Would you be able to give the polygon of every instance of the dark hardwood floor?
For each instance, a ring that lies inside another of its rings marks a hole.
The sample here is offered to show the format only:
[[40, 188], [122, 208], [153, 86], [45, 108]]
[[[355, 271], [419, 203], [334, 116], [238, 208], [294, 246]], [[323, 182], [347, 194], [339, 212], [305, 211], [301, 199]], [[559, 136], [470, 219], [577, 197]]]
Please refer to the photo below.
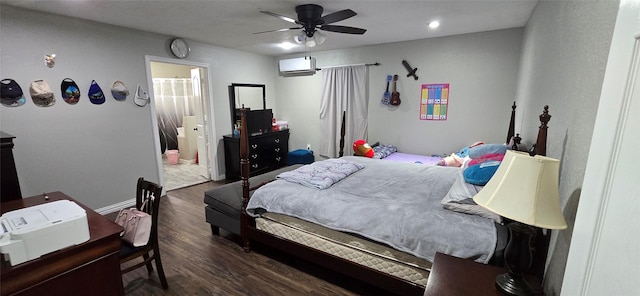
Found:
[[[161, 200], [159, 222], [159, 232], [162, 261], [169, 286], [168, 290], [162, 290], [156, 271], [149, 276], [145, 268], [140, 268], [122, 276], [126, 295], [297, 295], [381, 295], [385, 294], [363, 283], [354, 281], [340, 275], [263, 247], [246, 254], [239, 245], [239, 237], [221, 230], [221, 236], [213, 236], [204, 216], [204, 192], [224, 183], [209, 182], [168, 192]], [[115, 219], [117, 212], [106, 216]]]

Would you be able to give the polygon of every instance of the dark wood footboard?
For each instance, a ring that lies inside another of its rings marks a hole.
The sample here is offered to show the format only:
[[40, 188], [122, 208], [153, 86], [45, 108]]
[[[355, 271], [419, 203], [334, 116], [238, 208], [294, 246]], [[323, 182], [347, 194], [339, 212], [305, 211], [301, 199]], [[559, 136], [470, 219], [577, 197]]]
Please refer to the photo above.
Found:
[[265, 245], [319, 266], [323, 267], [335, 272], [363, 282], [378, 288], [390, 294], [405, 295], [422, 295], [426, 287], [379, 271], [312, 248], [271, 234], [257, 229], [253, 225], [242, 230], [248, 232], [251, 241]]

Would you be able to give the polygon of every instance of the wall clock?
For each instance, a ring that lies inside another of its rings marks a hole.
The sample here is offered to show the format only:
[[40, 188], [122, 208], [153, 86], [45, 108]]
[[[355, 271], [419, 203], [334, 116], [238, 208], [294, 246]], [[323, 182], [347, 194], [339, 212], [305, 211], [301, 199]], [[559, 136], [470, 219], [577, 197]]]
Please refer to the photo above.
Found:
[[189, 56], [190, 50], [188, 43], [183, 39], [181, 38], [176, 38], [171, 41], [170, 48], [173, 55], [178, 58], [183, 59]]

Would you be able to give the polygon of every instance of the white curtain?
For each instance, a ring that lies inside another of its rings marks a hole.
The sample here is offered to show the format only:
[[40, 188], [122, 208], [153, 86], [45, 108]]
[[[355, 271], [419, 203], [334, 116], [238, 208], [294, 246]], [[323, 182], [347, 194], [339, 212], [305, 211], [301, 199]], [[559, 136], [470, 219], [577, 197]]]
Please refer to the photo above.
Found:
[[154, 100], [156, 107], [161, 141], [164, 141], [166, 150], [173, 150], [178, 149], [177, 128], [183, 126], [183, 116], [195, 115], [193, 108], [195, 105], [191, 78], [153, 78], [154, 96]]
[[357, 66], [348, 66], [322, 69], [323, 81], [323, 94], [320, 111], [320, 115], [321, 141], [319, 154], [326, 157], [338, 157], [339, 151], [340, 133], [343, 111], [346, 111], [344, 150], [344, 155], [353, 155], [352, 144], [357, 139], [366, 139], [368, 126], [367, 119], [368, 105], [366, 92], [367, 90], [367, 68], [364, 64]]

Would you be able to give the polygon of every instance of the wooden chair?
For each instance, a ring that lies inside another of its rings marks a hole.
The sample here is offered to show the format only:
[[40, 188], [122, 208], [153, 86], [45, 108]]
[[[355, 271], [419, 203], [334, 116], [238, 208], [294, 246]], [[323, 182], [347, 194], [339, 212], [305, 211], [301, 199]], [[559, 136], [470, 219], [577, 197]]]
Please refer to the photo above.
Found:
[[154, 271], [151, 262], [155, 259], [155, 263], [161, 283], [163, 289], [168, 289], [167, 281], [165, 277], [160, 255], [157, 231], [159, 208], [162, 190], [162, 187], [152, 182], [139, 178], [137, 183], [136, 200], [136, 208], [140, 209], [145, 200], [148, 200], [145, 211], [152, 216], [152, 226], [149, 241], [146, 245], [138, 247], [134, 247], [123, 240], [120, 255], [120, 263], [122, 264], [137, 258], [142, 257], [144, 260], [133, 265], [121, 270], [121, 273], [124, 274], [145, 265], [150, 275]]

